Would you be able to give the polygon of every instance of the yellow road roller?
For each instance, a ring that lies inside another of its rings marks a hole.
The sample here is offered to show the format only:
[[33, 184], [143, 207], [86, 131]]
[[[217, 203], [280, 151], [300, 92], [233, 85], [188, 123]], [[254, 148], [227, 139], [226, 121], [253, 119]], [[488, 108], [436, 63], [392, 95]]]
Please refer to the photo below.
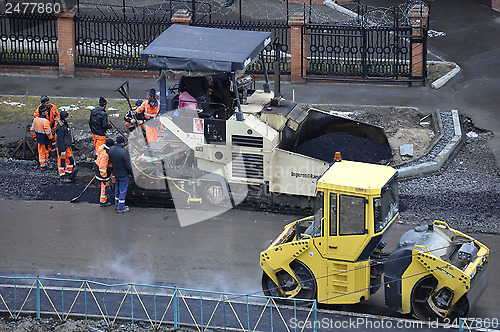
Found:
[[262, 287], [265, 295], [281, 297], [283, 302], [300, 299], [316, 299], [321, 304], [354, 304], [366, 300], [382, 286], [385, 290], [385, 303], [390, 309], [403, 314], [410, 314], [422, 320], [466, 316], [470, 308], [486, 287], [489, 249], [477, 240], [450, 227], [444, 222], [437, 220], [430, 224], [419, 226], [405, 233], [400, 239], [397, 248], [390, 253], [384, 251], [384, 236], [399, 216], [398, 201], [397, 170], [388, 166], [342, 160], [336, 155], [336, 162], [317, 180], [317, 192], [314, 215], [290, 223], [270, 246], [260, 254], [260, 265], [263, 270]]

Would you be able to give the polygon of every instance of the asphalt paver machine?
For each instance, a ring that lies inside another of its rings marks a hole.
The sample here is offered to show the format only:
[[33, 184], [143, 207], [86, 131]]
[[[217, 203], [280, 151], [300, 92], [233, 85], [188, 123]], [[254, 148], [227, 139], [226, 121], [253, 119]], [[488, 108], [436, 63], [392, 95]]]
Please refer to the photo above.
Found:
[[[141, 54], [141, 59], [160, 70], [159, 82], [161, 116], [153, 122], [158, 129], [157, 139], [145, 145], [132, 154], [135, 176], [135, 183], [131, 191], [132, 197], [156, 198], [163, 199], [163, 194], [176, 192], [189, 201], [206, 202], [216, 205], [225, 204], [234, 204], [244, 198], [248, 201], [306, 208], [311, 206], [316, 193], [316, 180], [331, 164], [335, 150], [339, 150], [346, 155], [365, 149], [360, 161], [386, 163], [392, 160], [391, 149], [383, 129], [373, 125], [333, 115], [328, 112], [300, 107], [295, 102], [283, 99], [279, 94], [269, 88], [267, 70], [263, 70], [265, 80], [262, 89], [256, 89], [254, 77], [245, 73], [249, 67], [262, 61], [261, 65], [266, 68], [261, 53], [271, 46], [272, 38], [271, 32], [233, 30], [177, 25], [172, 25], [151, 43]], [[181, 76], [210, 78], [224, 73], [229, 79], [230, 103], [214, 102], [208, 95], [208, 102], [201, 103], [191, 100], [197, 107], [184, 103], [176, 88]]]

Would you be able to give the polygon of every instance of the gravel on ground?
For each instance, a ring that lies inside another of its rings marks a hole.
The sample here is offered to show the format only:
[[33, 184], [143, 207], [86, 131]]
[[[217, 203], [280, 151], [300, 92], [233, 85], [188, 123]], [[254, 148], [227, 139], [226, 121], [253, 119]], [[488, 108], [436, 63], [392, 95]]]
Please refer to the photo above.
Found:
[[[492, 134], [488, 132], [477, 133], [470, 129], [465, 129], [466, 139], [459, 152], [442, 173], [426, 177], [400, 182], [400, 222], [408, 224], [421, 224], [439, 220], [445, 221], [451, 226], [467, 232], [477, 232], [500, 233], [498, 218], [500, 214], [500, 179], [493, 155], [487, 145], [487, 140]], [[46, 170], [41, 170], [36, 161], [32, 161], [9, 159], [0, 159], [0, 199], [25, 200], [60, 200], [59, 196], [64, 195], [68, 197], [76, 196], [80, 192], [84, 182], [80, 181], [79, 185], [71, 184], [63, 184], [59, 182], [56, 167]], [[93, 194], [86, 195], [83, 199], [97, 203], [97, 186], [91, 190]]]

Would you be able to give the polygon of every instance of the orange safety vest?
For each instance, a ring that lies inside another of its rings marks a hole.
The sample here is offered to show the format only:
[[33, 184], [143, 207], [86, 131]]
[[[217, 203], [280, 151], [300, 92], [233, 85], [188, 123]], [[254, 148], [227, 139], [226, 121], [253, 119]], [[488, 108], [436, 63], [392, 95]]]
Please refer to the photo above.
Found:
[[44, 117], [40, 117], [40, 116], [36, 118], [35, 118], [30, 129], [31, 133], [32, 133], [34, 138], [36, 137], [39, 144], [48, 144], [49, 140], [53, 140], [53, 136], [52, 131], [50, 127], [50, 122]]
[[108, 168], [111, 168], [112, 166], [111, 162], [109, 160], [109, 156], [107, 152], [103, 147], [104, 146], [100, 146], [97, 151], [97, 157], [95, 163], [97, 164], [98, 168], [101, 178], [100, 178], [96, 175], [97, 179], [101, 181], [108, 178], [111, 174], [108, 174]]
[[[56, 106], [52, 104], [50, 104], [48, 115], [48, 119], [50, 123], [51, 128], [54, 129], [55, 129], [57, 125], [60, 120], [60, 116], [58, 110]], [[34, 113], [34, 118], [37, 118], [39, 115], [39, 108], [43, 105], [41, 104], [40, 104]]]
[[155, 117], [158, 116], [159, 112], [160, 109], [159, 104], [157, 101], [152, 105], [146, 100], [137, 108], [136, 112], [139, 113], [144, 113], [145, 118], [149, 120], [150, 119]]

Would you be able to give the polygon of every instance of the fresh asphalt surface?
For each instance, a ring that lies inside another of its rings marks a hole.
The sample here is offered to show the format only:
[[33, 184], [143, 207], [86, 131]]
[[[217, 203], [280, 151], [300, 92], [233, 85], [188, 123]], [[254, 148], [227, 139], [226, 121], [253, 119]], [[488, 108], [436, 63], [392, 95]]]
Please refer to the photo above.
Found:
[[[2, 232], [0, 236], [0, 271], [6, 274], [78, 276], [92, 278], [107, 278], [140, 283], [160, 283], [187, 287], [243, 293], [260, 292], [260, 269], [258, 265], [258, 254], [281, 230], [284, 224], [293, 220], [292, 216], [246, 211], [229, 211], [222, 215], [192, 226], [181, 228], [172, 209], [133, 209], [130, 214], [120, 215], [88, 203], [81, 203], [0, 201]], [[488, 143], [500, 166], [500, 114], [497, 109], [500, 102], [500, 15], [474, 0], [445, 0], [431, 2], [431, 29], [444, 32], [446, 36], [429, 38], [429, 50], [438, 57], [457, 63], [462, 69], [459, 74], [439, 90], [421, 86], [331, 83], [311, 83], [294, 86], [288, 83], [283, 83], [282, 90], [284, 97], [298, 102], [359, 105], [385, 105], [418, 107], [423, 112], [456, 109], [462, 114], [470, 116], [477, 127], [492, 131], [495, 135]], [[30, 95], [95, 97], [120, 98], [114, 91], [125, 80], [116, 78], [85, 78], [65, 79], [54, 77], [30, 76]], [[490, 267], [490, 282], [487, 290], [470, 316], [499, 319], [499, 300], [497, 295], [500, 281], [495, 277], [500, 271], [493, 255]], [[1, 75], [0, 90], [2, 94], [25, 94], [27, 76]], [[340, 309], [353, 311], [392, 314], [383, 306], [383, 296], [381, 292], [365, 303]], [[148, 89], [156, 84], [153, 80], [129, 79], [133, 98], [143, 97]], [[499, 252], [498, 237], [480, 236], [493, 252]]]

